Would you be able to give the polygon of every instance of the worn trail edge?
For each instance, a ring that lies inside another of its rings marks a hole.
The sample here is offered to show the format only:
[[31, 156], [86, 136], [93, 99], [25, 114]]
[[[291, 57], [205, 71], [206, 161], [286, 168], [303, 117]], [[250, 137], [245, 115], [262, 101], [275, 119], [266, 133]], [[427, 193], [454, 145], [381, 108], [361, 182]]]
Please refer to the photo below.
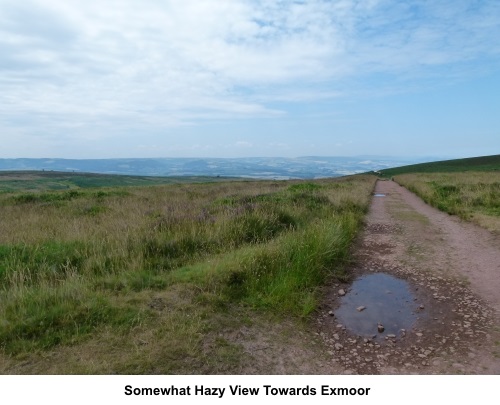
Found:
[[411, 329], [403, 331], [395, 337], [378, 333], [374, 324], [374, 338], [357, 336], [351, 333], [332, 315], [339, 306], [339, 289], [349, 290], [349, 284], [332, 286], [318, 319], [320, 334], [328, 346], [332, 363], [342, 368], [344, 373], [379, 374], [500, 374], [500, 237], [481, 228], [439, 211], [428, 205], [415, 195], [392, 181], [378, 181], [374, 193], [386, 196], [373, 198], [365, 228], [358, 242], [352, 271], [354, 277], [375, 272], [384, 272], [408, 281], [415, 297], [415, 311], [419, 318]]

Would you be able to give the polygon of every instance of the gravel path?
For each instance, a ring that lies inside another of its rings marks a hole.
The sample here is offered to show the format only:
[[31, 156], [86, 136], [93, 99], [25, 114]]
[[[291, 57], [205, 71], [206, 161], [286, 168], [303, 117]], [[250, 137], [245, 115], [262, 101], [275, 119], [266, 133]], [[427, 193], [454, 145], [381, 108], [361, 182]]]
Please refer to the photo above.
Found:
[[[382, 272], [407, 281], [414, 298], [412, 307], [417, 319], [410, 327], [394, 334], [381, 333], [374, 322], [372, 336], [356, 336], [338, 320], [336, 314], [343, 299], [338, 292], [342, 289], [349, 295], [350, 284], [333, 286], [318, 318], [319, 333], [330, 349], [328, 353], [333, 367], [341, 366], [344, 373], [374, 374], [500, 374], [500, 238], [489, 232], [432, 208], [412, 193], [392, 181], [378, 181], [374, 193], [386, 195], [373, 198], [365, 229], [358, 243], [352, 271], [355, 277]], [[362, 312], [368, 314], [369, 305]]]

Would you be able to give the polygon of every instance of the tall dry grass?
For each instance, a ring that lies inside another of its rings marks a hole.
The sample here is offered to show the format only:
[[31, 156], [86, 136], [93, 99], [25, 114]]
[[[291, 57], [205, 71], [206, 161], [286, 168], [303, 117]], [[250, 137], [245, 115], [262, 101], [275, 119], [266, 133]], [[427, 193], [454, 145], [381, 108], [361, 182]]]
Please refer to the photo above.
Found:
[[[348, 178], [310, 181], [240, 182], [105, 189], [72, 192], [20, 193], [0, 196], [0, 346], [5, 356], [16, 356], [77, 344], [94, 338], [104, 331], [112, 331], [112, 336], [138, 336], [148, 329], [164, 334], [169, 343], [163, 354], [169, 358], [169, 366], [161, 370], [186, 370], [186, 358], [192, 359], [202, 343], [211, 319], [235, 305], [272, 313], [300, 317], [308, 315], [317, 305], [319, 287], [330, 277], [346, 277], [343, 268], [349, 257], [349, 248], [366, 211], [375, 180], [373, 176], [356, 176]], [[152, 294], [177, 297], [168, 306], [168, 316], [150, 303]], [[147, 372], [148, 366], [132, 355], [131, 363], [121, 369], [128, 372]], [[187, 346], [185, 330], [193, 334]], [[120, 344], [127, 346], [125, 337]]]

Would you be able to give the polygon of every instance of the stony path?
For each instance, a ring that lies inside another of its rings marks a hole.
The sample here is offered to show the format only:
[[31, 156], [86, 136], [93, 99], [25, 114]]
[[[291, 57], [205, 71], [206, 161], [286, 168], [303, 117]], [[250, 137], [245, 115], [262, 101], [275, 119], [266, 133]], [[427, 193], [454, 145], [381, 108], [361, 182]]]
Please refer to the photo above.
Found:
[[500, 237], [488, 231], [449, 215], [441, 212], [426, 204], [419, 198], [402, 187], [395, 186], [392, 181], [385, 184], [381, 184], [380, 188], [392, 190], [396, 188], [405, 203], [413, 209], [427, 217], [435, 227], [429, 230], [440, 235], [443, 242], [439, 256], [442, 266], [448, 266], [453, 265], [453, 270], [467, 278], [473, 290], [477, 291], [495, 310], [496, 314], [500, 317]]
[[319, 333], [328, 346], [332, 366], [341, 366], [344, 373], [384, 374], [500, 374], [500, 239], [487, 231], [441, 212], [427, 205], [416, 196], [392, 181], [378, 181], [375, 192], [385, 197], [374, 197], [364, 230], [357, 246], [355, 263], [352, 270], [355, 276], [382, 272], [408, 281], [414, 300], [414, 312], [418, 319], [408, 330], [401, 330], [396, 336], [378, 333], [374, 324], [374, 336], [355, 336], [334, 315], [340, 304], [339, 289], [349, 292], [350, 284], [333, 286], [318, 319]]

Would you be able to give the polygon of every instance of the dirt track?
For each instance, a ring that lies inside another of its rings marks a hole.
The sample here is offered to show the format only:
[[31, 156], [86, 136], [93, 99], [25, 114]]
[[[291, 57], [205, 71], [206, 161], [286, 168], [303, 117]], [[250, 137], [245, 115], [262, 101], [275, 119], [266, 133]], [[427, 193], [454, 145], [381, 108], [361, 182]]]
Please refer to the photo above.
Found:
[[376, 338], [359, 337], [349, 333], [334, 315], [339, 306], [338, 290], [344, 288], [348, 293], [350, 285], [333, 285], [318, 319], [319, 332], [328, 347], [332, 369], [342, 373], [383, 374], [500, 374], [500, 238], [487, 231], [430, 207], [416, 196], [392, 181], [378, 181], [375, 192], [385, 194], [385, 197], [374, 197], [364, 230], [358, 243], [353, 271], [356, 276], [382, 272], [408, 281], [415, 300], [415, 309], [418, 319], [411, 329], [388, 338], [374, 330]]

